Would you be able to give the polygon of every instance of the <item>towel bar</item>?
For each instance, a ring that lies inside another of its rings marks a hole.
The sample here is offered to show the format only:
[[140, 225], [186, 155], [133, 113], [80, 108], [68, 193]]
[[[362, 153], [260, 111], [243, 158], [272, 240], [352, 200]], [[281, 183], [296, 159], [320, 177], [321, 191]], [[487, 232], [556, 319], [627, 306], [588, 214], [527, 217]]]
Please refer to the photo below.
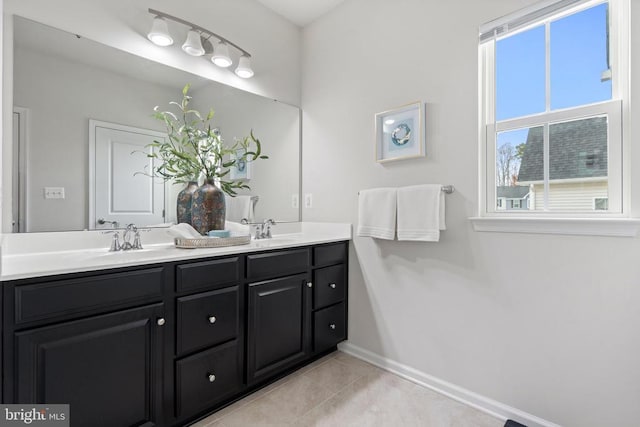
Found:
[[[454, 186], [452, 185], [444, 185], [441, 187], [441, 191], [442, 191], [446, 194], [452, 194], [455, 190]], [[359, 196], [360, 192], [358, 192], [358, 194]]]

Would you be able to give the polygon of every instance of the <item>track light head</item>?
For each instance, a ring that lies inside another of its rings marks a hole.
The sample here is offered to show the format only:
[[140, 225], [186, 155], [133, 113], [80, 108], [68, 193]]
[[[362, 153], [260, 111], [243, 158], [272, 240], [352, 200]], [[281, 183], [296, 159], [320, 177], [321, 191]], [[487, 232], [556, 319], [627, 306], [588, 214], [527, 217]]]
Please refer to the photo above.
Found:
[[205, 54], [205, 50], [202, 45], [200, 33], [191, 28], [188, 33], [186, 40], [182, 46], [182, 50], [186, 53], [192, 56], [201, 56]]
[[226, 43], [220, 40], [214, 49], [214, 53], [211, 59], [214, 64], [222, 68], [226, 68], [232, 65], [232, 61], [229, 55], [229, 51], [228, 47]]
[[238, 66], [235, 71], [236, 75], [242, 78], [250, 78], [255, 74], [251, 68], [250, 63], [250, 58], [245, 55], [240, 57]]
[[150, 41], [159, 46], [168, 46], [173, 44], [173, 39], [169, 33], [167, 24], [165, 20], [160, 16], [156, 16], [153, 21], [152, 27], [147, 36]]

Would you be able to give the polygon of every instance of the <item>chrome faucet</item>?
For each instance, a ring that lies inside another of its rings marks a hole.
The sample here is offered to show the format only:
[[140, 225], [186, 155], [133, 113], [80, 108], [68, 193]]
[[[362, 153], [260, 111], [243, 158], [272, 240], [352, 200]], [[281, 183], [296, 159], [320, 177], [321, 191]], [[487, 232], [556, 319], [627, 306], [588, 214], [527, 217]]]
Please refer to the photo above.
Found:
[[[102, 233], [104, 234], [113, 234], [113, 239], [109, 251], [111, 252], [143, 249], [141, 242], [140, 230], [133, 224], [128, 224], [123, 234], [122, 244], [120, 242], [119, 235], [119, 231], [108, 231]], [[132, 237], [131, 236], [133, 233], [133, 244], [131, 241]]]
[[268, 239], [272, 238], [271, 227], [271, 226], [276, 225], [275, 221], [272, 220], [274, 219], [267, 219], [263, 222], [262, 227], [262, 238], [264, 238]]
[[262, 223], [249, 223], [245, 218], [240, 223], [254, 227], [254, 233], [253, 237], [255, 240], [268, 239], [272, 238], [272, 234], [271, 229], [272, 226], [276, 225], [276, 222], [272, 219], [267, 219]]

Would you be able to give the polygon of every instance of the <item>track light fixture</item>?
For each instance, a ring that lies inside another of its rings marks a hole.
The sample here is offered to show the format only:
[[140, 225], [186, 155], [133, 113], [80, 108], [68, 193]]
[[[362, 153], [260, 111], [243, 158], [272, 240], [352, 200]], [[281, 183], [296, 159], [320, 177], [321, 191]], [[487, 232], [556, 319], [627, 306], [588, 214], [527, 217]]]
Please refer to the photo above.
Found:
[[[173, 44], [173, 39], [169, 33], [166, 20], [170, 20], [186, 26], [190, 28], [187, 35], [187, 39], [182, 46], [182, 50], [186, 53], [193, 56], [202, 56], [206, 54], [212, 54], [211, 61], [216, 65], [223, 68], [230, 67], [233, 63], [229, 50], [229, 45], [241, 53], [240, 55], [237, 68], [235, 70], [235, 74], [242, 78], [251, 78], [254, 74], [250, 64], [251, 55], [245, 50], [223, 37], [213, 32], [189, 22], [181, 19], [153, 9], [148, 9], [149, 13], [154, 15], [152, 27], [147, 36], [150, 41], [159, 46], [168, 46]], [[210, 39], [218, 40], [214, 48], [211, 48], [212, 44]]]

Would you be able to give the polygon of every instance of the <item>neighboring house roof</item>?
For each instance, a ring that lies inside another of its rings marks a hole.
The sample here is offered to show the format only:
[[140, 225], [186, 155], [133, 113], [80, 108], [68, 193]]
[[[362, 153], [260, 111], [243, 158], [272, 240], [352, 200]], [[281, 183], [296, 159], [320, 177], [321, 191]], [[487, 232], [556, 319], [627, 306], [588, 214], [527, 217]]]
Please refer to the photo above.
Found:
[[522, 199], [526, 197], [529, 192], [529, 186], [497, 186], [497, 198], [516, 199]]
[[[549, 153], [550, 158], [549, 171], [549, 180], [606, 177], [608, 161], [607, 146], [607, 117], [596, 117], [549, 125], [550, 134]], [[529, 129], [518, 176], [518, 182], [543, 181], [543, 126]]]

